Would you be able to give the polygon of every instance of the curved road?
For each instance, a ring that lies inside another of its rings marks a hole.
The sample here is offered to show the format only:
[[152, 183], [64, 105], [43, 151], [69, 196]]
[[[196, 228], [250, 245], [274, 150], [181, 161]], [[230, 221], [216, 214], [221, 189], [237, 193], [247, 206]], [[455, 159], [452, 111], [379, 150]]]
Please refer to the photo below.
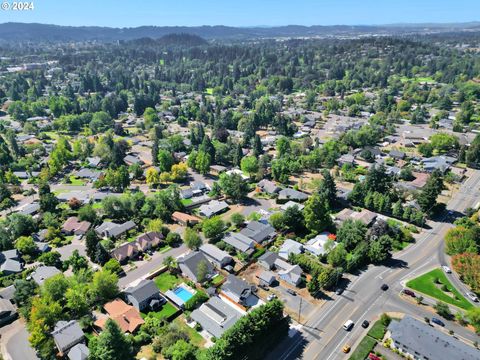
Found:
[[[304, 324], [296, 335], [286, 340], [270, 354], [269, 359], [285, 360], [290, 359], [313, 359], [324, 360], [345, 359], [349, 356], [342, 353], [341, 348], [347, 343], [354, 347], [368, 331], [359, 326], [364, 319], [372, 320], [384, 312], [395, 312], [406, 313], [421, 318], [426, 316], [430, 317], [434, 314], [424, 308], [401, 298], [399, 294], [403, 288], [402, 283], [408, 279], [444, 264], [446, 260], [443, 251], [443, 239], [445, 234], [453, 225], [445, 221], [430, 222], [431, 230], [426, 231], [413, 245], [400, 252], [396, 253], [387, 264], [380, 266], [370, 266], [363, 272], [353, 278], [347, 290], [340, 296], [333, 295], [334, 299], [313, 313], [308, 322]], [[474, 206], [480, 199], [480, 171], [472, 171], [472, 175], [462, 186], [448, 204], [447, 209], [457, 213], [462, 213], [465, 208]], [[451, 322], [445, 321], [447, 328], [453, 330], [458, 336], [471, 341], [480, 340], [475, 334]], [[467, 288], [453, 275], [449, 278], [464, 294]], [[342, 325], [350, 319], [356, 323], [352, 331], [347, 332], [342, 329]], [[390, 289], [384, 292], [379, 289], [383, 283], [389, 284]]]

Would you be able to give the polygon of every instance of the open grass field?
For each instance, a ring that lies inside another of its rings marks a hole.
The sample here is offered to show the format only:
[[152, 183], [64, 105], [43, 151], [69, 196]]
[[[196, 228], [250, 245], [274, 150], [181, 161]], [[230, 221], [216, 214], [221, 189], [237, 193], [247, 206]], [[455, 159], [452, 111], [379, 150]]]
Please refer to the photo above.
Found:
[[371, 351], [372, 351], [376, 344], [376, 340], [371, 337], [367, 335], [362, 340], [353, 352], [349, 358], [349, 360], [365, 360]]
[[381, 320], [377, 320], [372, 326], [368, 332], [368, 335], [378, 340], [382, 340], [384, 335], [385, 335], [386, 330], [386, 326], [383, 324]]
[[[439, 268], [433, 270], [407, 282], [407, 287], [444, 302], [458, 307], [467, 310], [471, 309], [473, 306], [450, 282], [444, 272]], [[442, 285], [445, 285], [449, 291], [447, 293], [441, 289]], [[438, 279], [441, 284], [436, 284], [434, 280]]]

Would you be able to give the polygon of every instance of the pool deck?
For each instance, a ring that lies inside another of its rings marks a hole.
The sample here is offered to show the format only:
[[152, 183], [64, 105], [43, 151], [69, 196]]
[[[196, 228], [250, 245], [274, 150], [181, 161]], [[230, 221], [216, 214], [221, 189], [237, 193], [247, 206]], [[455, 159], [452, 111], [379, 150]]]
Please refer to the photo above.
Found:
[[198, 291], [194, 289], [184, 283], [180, 283], [175, 289], [165, 292], [165, 296], [171, 301], [179, 307], [183, 308], [185, 301], [176, 294], [175, 291], [180, 288], [184, 290], [193, 295]]

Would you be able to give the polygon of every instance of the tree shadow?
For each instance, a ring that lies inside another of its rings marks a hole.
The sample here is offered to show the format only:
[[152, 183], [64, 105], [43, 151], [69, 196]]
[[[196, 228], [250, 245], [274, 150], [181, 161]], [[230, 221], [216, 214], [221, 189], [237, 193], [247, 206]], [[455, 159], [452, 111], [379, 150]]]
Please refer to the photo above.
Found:
[[408, 264], [406, 261], [399, 259], [389, 258], [389, 259], [383, 262], [383, 265], [393, 269], [400, 269], [398, 268], [406, 269], [408, 268]]

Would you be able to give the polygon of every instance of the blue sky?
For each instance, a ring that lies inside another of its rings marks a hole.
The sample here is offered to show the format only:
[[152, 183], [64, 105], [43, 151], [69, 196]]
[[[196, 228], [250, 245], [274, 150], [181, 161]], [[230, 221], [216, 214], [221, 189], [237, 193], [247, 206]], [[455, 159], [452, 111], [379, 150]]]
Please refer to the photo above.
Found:
[[[417, 23], [422, 22], [464, 22], [480, 20], [480, 0], [235, 0], [128, 0], [21, 0], [25, 1], [33, 1], [35, 9], [31, 11], [8, 11], [0, 10], [0, 22], [34, 22], [74, 26], [91, 25], [118, 27], [132, 27], [144, 25], [168, 26], [181, 25], [189, 26], [208, 25], [251, 26], [273, 26], [293, 24], [308, 25]], [[4, 0], [11, 3], [15, 0]]]

